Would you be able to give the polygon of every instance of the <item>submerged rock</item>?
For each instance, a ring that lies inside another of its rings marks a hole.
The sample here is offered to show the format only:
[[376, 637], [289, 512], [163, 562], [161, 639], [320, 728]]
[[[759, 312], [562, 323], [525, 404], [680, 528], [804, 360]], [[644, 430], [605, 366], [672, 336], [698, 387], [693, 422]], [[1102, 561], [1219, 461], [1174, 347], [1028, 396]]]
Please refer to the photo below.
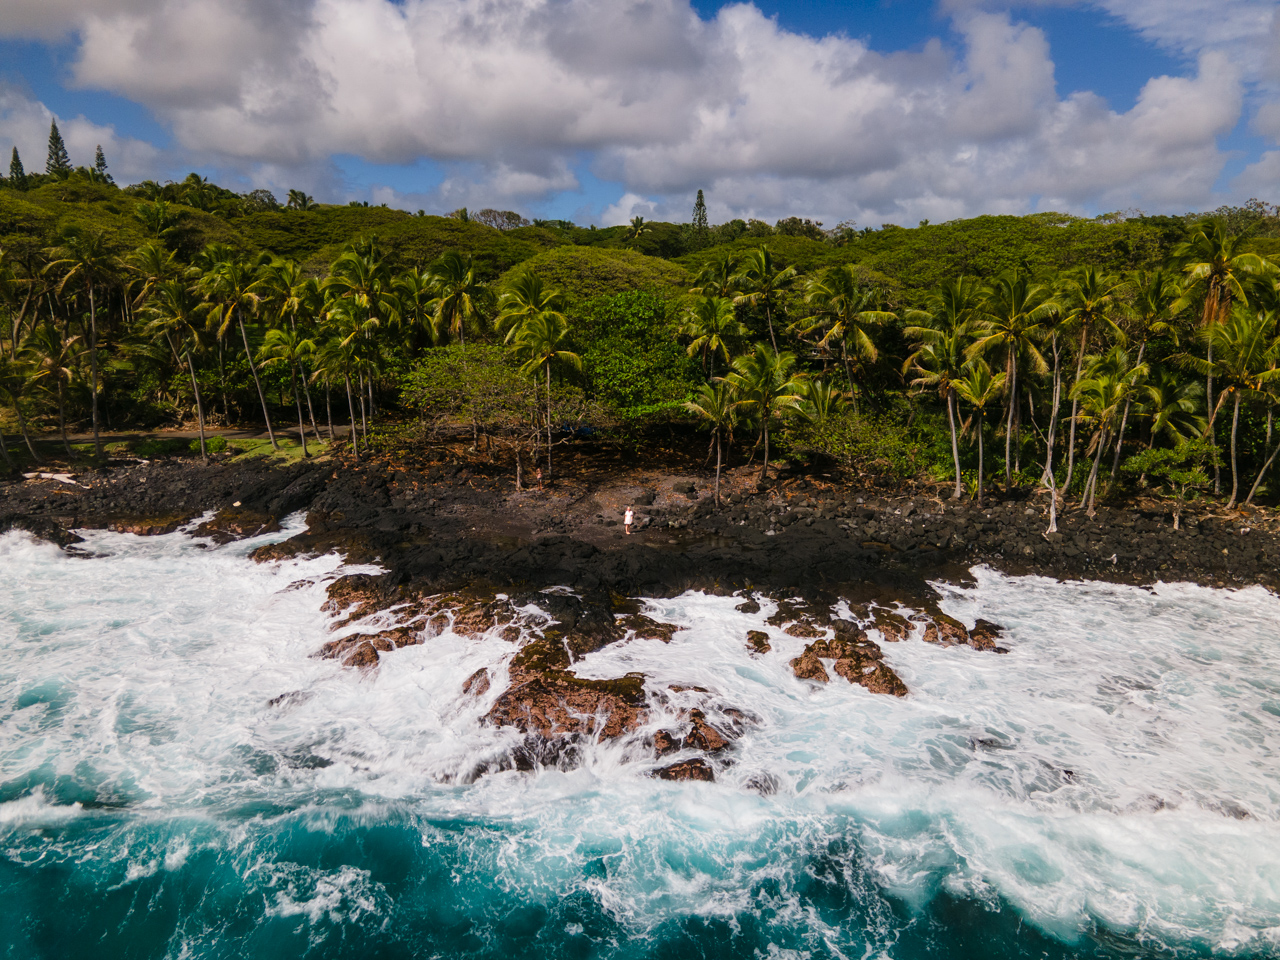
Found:
[[901, 697], [906, 695], [908, 690], [905, 684], [883, 661], [882, 651], [859, 630], [845, 629], [832, 640], [823, 639], [807, 645], [801, 656], [791, 660], [792, 669], [797, 678], [825, 683], [830, 679], [823, 661], [834, 660], [833, 671], [852, 683], [862, 686], [870, 692]]
[[195, 535], [212, 539], [220, 545], [266, 533], [278, 532], [282, 529], [275, 516], [266, 513], [248, 509], [229, 508], [218, 511], [213, 517], [196, 528]]
[[658, 778], [671, 781], [691, 781], [714, 782], [715, 778], [713, 770], [709, 764], [699, 757], [679, 762], [654, 770], [652, 775]]

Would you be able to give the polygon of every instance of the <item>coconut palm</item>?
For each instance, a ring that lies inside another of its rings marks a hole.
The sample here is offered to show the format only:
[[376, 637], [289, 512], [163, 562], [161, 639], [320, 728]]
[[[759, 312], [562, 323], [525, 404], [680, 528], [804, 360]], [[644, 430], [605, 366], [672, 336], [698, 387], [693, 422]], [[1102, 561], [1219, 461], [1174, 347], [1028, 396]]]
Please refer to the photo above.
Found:
[[201, 457], [207, 462], [207, 451], [202, 400], [194, 364], [194, 357], [202, 348], [202, 313], [205, 306], [192, 287], [183, 281], [171, 279], [162, 281], [155, 287], [143, 312], [150, 319], [145, 332], [153, 338], [162, 339], [169, 348], [174, 359], [181, 366], [185, 364], [189, 372], [196, 407]]
[[705, 384], [697, 391], [692, 399], [684, 404], [686, 409], [700, 419], [711, 432], [711, 440], [716, 456], [716, 467], [714, 497], [715, 506], [720, 507], [720, 482], [722, 463], [722, 446], [731, 442], [733, 429], [738, 420], [738, 403], [733, 386], [723, 380], [713, 384]]
[[491, 299], [491, 292], [480, 281], [472, 256], [449, 251], [431, 266], [430, 271], [435, 290], [434, 315], [437, 328], [449, 332], [465, 345], [465, 330], [468, 323], [476, 324]]
[[1124, 407], [1139, 385], [1146, 372], [1146, 366], [1133, 364], [1124, 348], [1117, 345], [1105, 355], [1092, 359], [1083, 376], [1072, 388], [1072, 398], [1078, 400], [1082, 421], [1093, 424], [1095, 432], [1086, 453], [1093, 451], [1095, 456], [1082, 498], [1090, 518], [1094, 515], [1098, 469], [1103, 455], [1116, 431]]
[[812, 428], [821, 428], [843, 413], [848, 402], [848, 394], [833, 384], [819, 379], [802, 381], [797, 388], [799, 401], [794, 410], [796, 418]]
[[288, 190], [288, 197], [286, 205], [287, 209], [293, 209], [303, 211], [312, 210], [316, 208], [316, 204], [313, 197], [301, 190], [293, 189]]
[[[1194, 224], [1187, 239], [1172, 250], [1173, 261], [1180, 264], [1186, 281], [1183, 294], [1174, 307], [1175, 311], [1196, 305], [1200, 307], [1200, 329], [1208, 329], [1227, 320], [1233, 305], [1247, 300], [1247, 282], [1260, 275], [1275, 274], [1276, 266], [1260, 256], [1244, 249], [1244, 236], [1231, 234], [1226, 221], [1220, 218], [1209, 218]], [[1214, 410], [1217, 404], [1214, 388], [1214, 339], [1206, 340], [1208, 352], [1205, 368], [1207, 409]], [[1220, 466], [1215, 459], [1215, 494], [1220, 492]], [[1209, 421], [1209, 438], [1216, 443], [1214, 416]]]
[[530, 271], [521, 271], [512, 280], [499, 300], [497, 317], [494, 326], [498, 332], [506, 331], [506, 341], [510, 342], [526, 322], [536, 317], [557, 318], [566, 322], [563, 312], [566, 306], [565, 297], [559, 289], [547, 286], [542, 278]]
[[95, 456], [102, 457], [99, 409], [99, 372], [97, 318], [97, 294], [117, 278], [120, 266], [119, 260], [103, 232], [70, 227], [64, 230], [59, 244], [48, 251], [49, 263], [45, 270], [63, 274], [56, 291], [61, 297], [69, 285], [83, 287], [88, 297], [90, 322], [88, 346], [91, 372], [91, 403]]
[[1051, 286], [1034, 281], [1026, 272], [1003, 274], [987, 289], [974, 323], [977, 339], [967, 350], [970, 357], [980, 356], [994, 349], [1003, 355], [1008, 401], [1005, 454], [1005, 486], [1011, 486], [1013, 461], [1011, 451], [1019, 406], [1017, 396], [1019, 365], [1024, 356], [1033, 373], [1045, 375], [1050, 369], [1038, 345], [1048, 331], [1048, 325], [1060, 309]]
[[255, 313], [260, 301], [257, 271], [251, 264], [239, 259], [212, 260], [219, 251], [208, 251], [208, 258], [213, 263], [198, 281], [199, 288], [206, 298], [210, 327], [214, 328], [218, 339], [223, 340], [234, 321], [241, 335], [245, 356], [256, 387], [271, 445], [274, 451], [278, 448], [258, 370], [251, 351], [244, 320], [245, 313]]
[[796, 356], [789, 352], [776, 352], [767, 344], [757, 343], [752, 353], [736, 358], [732, 365], [732, 372], [725, 378], [737, 392], [741, 409], [746, 410], [758, 424], [760, 432], [757, 444], [763, 442], [763, 462], [760, 481], [765, 483], [769, 464], [771, 427], [780, 413], [794, 408], [800, 401], [799, 390], [804, 378], [795, 372]]
[[805, 332], [826, 328], [819, 346], [825, 347], [832, 341], [838, 342], [851, 396], [856, 389], [850, 358], [851, 354], [873, 363], [878, 357], [878, 351], [868, 331], [897, 319], [894, 313], [880, 309], [881, 291], [863, 284], [854, 266], [846, 264], [831, 267], [806, 285], [806, 301], [814, 310], [819, 322]]
[[740, 291], [734, 302], [763, 308], [766, 316], [767, 327], [773, 351], [777, 352], [777, 343], [772, 322], [772, 317], [782, 293], [794, 284], [798, 276], [794, 267], [779, 269], [775, 263], [772, 254], [766, 245], [762, 245], [745, 258], [735, 278], [734, 287]]
[[651, 227], [647, 225], [645, 219], [641, 216], [636, 216], [630, 221], [625, 238], [627, 242], [637, 243], [643, 235], [651, 232]]
[[29, 364], [30, 375], [34, 383], [45, 386], [52, 382], [57, 404], [60, 434], [67, 457], [73, 456], [66, 430], [66, 389], [74, 377], [74, 370], [80, 357], [79, 350], [80, 336], [64, 336], [50, 324], [38, 325], [24, 340], [21, 358]]
[[739, 259], [730, 253], [720, 253], [703, 265], [695, 279], [694, 285], [689, 292], [698, 296], [728, 298], [732, 295], [739, 264]]
[[[14, 409], [23, 439], [34, 461], [43, 464], [43, 459], [33, 445], [23, 407], [23, 403], [34, 390], [36, 382], [33, 377], [30, 363], [23, 358], [13, 359], [0, 357], [0, 397], [6, 397]], [[6, 462], [8, 458], [6, 450]]]
[[582, 370], [582, 361], [577, 354], [562, 348], [568, 339], [569, 326], [563, 315], [553, 311], [547, 311], [529, 317], [517, 327], [509, 337], [512, 353], [521, 364], [520, 372], [527, 376], [536, 374], [540, 369], [545, 373], [547, 444], [547, 480], [552, 477], [553, 414], [551, 381], [552, 364], [568, 366], [576, 370]]
[[[1112, 317], [1119, 309], [1119, 298], [1125, 286], [1121, 280], [1093, 267], [1086, 267], [1063, 281], [1061, 296], [1064, 326], [1079, 330], [1076, 368], [1072, 388], [1080, 381], [1091, 335], [1099, 328], [1108, 329], [1123, 342], [1124, 336]], [[1067, 449], [1067, 468], [1062, 490], [1069, 490], [1075, 466], [1076, 437], [1080, 398], [1072, 391], [1072, 408]]]
[[730, 362], [732, 344], [747, 334], [746, 328], [738, 322], [733, 302], [726, 297], [705, 296], [694, 302], [687, 310], [681, 332], [693, 339], [686, 351], [689, 356], [701, 353], [704, 371], [710, 378], [715, 376], [715, 357], [720, 354], [726, 365]]
[[433, 279], [428, 271], [416, 266], [394, 277], [393, 284], [395, 291], [399, 297], [402, 321], [416, 328], [424, 330], [432, 344], [438, 343], [442, 333], [435, 324]]
[[[302, 395], [298, 388], [298, 373], [306, 359], [315, 354], [316, 344], [295, 328], [273, 328], [267, 331], [260, 354], [264, 367], [285, 363], [288, 368], [297, 411], [303, 458], [309, 457], [305, 432], [305, 425], [302, 408]], [[318, 431], [316, 436], [319, 443]]]
[[[1142, 364], [1148, 342], [1154, 337], [1168, 333], [1172, 328], [1173, 308], [1183, 293], [1177, 278], [1171, 271], [1161, 268], [1156, 270], [1139, 272], [1132, 285], [1133, 299], [1127, 310], [1128, 318], [1126, 340], [1138, 342], [1136, 362]], [[1111, 474], [1114, 481], [1118, 471], [1132, 398], [1126, 401], [1117, 436]]]
[[1006, 373], [992, 375], [990, 366], [982, 359], [976, 358], [965, 362], [962, 377], [954, 381], [954, 387], [958, 396], [974, 408], [973, 413], [965, 425], [966, 430], [972, 429], [976, 432], [978, 443], [977, 503], [982, 506], [984, 496], [984, 434], [985, 410], [1003, 391], [1006, 380]]
[[1229, 395], [1234, 400], [1230, 449], [1232, 476], [1232, 490], [1227, 507], [1235, 506], [1238, 490], [1237, 437], [1240, 405], [1246, 397], [1264, 395], [1271, 385], [1280, 380], [1280, 338], [1276, 334], [1276, 314], [1256, 312], [1244, 304], [1237, 304], [1226, 319], [1198, 330], [1198, 338], [1209, 347], [1208, 356], [1215, 359], [1201, 361], [1198, 357], [1184, 356], [1183, 362], [1197, 371], [1215, 376], [1224, 386], [1209, 415], [1207, 435], [1211, 434], [1217, 416]]
[[916, 375], [909, 384], [917, 390], [936, 389], [947, 410], [955, 476], [954, 497], [958, 499], [963, 493], [957, 431], [958, 410], [955, 381], [964, 375], [965, 354], [972, 328], [972, 323], [981, 298], [981, 287], [975, 278], [962, 277], [946, 281], [926, 300], [926, 309], [908, 312], [906, 319], [910, 325], [904, 329], [904, 336], [916, 341], [914, 351], [904, 364], [904, 375], [913, 371]]

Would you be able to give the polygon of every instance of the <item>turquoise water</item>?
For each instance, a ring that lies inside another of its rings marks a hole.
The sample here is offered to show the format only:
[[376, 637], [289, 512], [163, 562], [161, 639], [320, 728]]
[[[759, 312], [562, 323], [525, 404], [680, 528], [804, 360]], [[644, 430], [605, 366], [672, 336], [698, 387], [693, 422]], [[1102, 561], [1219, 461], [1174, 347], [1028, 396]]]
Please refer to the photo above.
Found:
[[[669, 645], [644, 640], [606, 648], [579, 665], [584, 676], [644, 670], [654, 692], [675, 684], [704, 686], [712, 694], [674, 693], [654, 709], [651, 731], [697, 702], [722, 723], [731, 707], [752, 719], [714, 785], [657, 782], [641, 739], [588, 746], [575, 768], [495, 772], [519, 738], [481, 723], [515, 647], [499, 638], [442, 635], [388, 657], [367, 677], [310, 656], [332, 634], [321, 606], [327, 581], [347, 570], [336, 557], [258, 566], [245, 556], [261, 540], [215, 548], [180, 534], [152, 539], [93, 532], [81, 558], [12, 534], [0, 539], [0, 955], [7, 957], [892, 957], [896, 958], [1280, 956], [1280, 640], [1280, 602], [1263, 591], [1069, 584], [976, 571], [976, 586], [942, 588], [948, 613], [1007, 624], [1013, 653], [1002, 657], [908, 641], [884, 645], [887, 658], [913, 691], [905, 700], [874, 696], [840, 681], [818, 690], [792, 678], [786, 664], [804, 643], [781, 634], [725, 599], [694, 594], [648, 603], [649, 615], [684, 626]], [[481, 699], [462, 696], [461, 682], [482, 665], [495, 670], [494, 688]], [[744, 645], [746, 629], [769, 630], [774, 652], [754, 660]]]

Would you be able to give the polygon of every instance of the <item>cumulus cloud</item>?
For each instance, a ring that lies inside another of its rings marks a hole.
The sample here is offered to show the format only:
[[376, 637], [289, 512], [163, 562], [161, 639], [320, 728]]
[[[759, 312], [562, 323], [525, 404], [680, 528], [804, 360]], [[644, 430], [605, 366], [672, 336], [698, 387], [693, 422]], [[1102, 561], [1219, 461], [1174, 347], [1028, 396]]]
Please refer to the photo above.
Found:
[[[1175, 0], [1101, 0], [1101, 5], [1157, 40], [1197, 57], [1193, 76], [1152, 78], [1131, 110], [1118, 114], [1090, 93], [1059, 99], [1045, 35], [984, 0], [947, 0], [962, 42], [958, 50], [935, 39], [916, 51], [884, 55], [845, 35], [814, 38], [788, 32], [749, 3], [724, 7], [712, 20], [701, 20], [685, 0], [85, 0], [75, 5], [12, 0], [22, 15], [0, 29], [44, 35], [74, 25], [81, 45], [73, 70], [76, 83], [125, 95], [149, 107], [170, 126], [181, 149], [258, 183], [327, 182], [336, 152], [396, 165], [430, 157], [452, 171], [440, 185], [412, 198], [427, 208], [527, 204], [579, 186], [575, 168], [588, 163], [597, 178], [619, 182], [623, 197], [603, 212], [607, 222], [638, 215], [687, 217], [694, 190], [706, 187], [713, 217], [805, 215], [830, 221], [938, 218], [1054, 205], [1080, 211], [1100, 207], [1188, 208], [1207, 202], [1225, 159], [1215, 142], [1238, 123], [1246, 90], [1259, 77], [1264, 55], [1227, 56], [1222, 47], [1238, 42], [1265, 52], [1275, 23], [1270, 0]], [[1264, 105], [1254, 126], [1279, 124]]]
[[44, 105], [14, 87], [0, 85], [0, 149], [5, 172], [11, 149], [16, 146], [28, 172], [44, 172], [51, 121], [56, 118], [73, 165], [93, 166], [97, 146], [101, 145], [108, 162], [109, 171], [119, 183], [129, 183], [152, 174], [160, 151], [146, 142], [118, 135], [113, 128], [96, 124], [82, 117], [58, 118]]

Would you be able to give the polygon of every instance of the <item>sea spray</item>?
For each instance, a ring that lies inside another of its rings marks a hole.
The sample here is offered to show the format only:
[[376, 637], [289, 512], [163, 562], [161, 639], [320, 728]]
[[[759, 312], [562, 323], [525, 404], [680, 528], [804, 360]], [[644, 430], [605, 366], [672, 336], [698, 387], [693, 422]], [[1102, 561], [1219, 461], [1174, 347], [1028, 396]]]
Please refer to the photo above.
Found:
[[[636, 738], [587, 746], [576, 767], [467, 776], [480, 760], [509, 754], [520, 735], [482, 722], [515, 647], [497, 636], [440, 635], [389, 654], [368, 674], [314, 656], [333, 621], [320, 611], [327, 583], [350, 570], [337, 556], [256, 565], [246, 557], [255, 546], [297, 530], [296, 519], [281, 534], [216, 548], [181, 534], [149, 538], [91, 531], [79, 557], [15, 534], [0, 538], [0, 819], [0, 940], [6, 955], [185, 956], [867, 956], [1280, 955], [1280, 739], [1280, 649], [1272, 638], [1280, 601], [1261, 590], [1223, 591], [1180, 585], [1141, 588], [1008, 577], [980, 568], [971, 587], [938, 584], [943, 611], [970, 623], [982, 616], [1008, 628], [1006, 657], [909, 640], [881, 646], [912, 692], [904, 699], [874, 695], [840, 680], [819, 686], [795, 679], [787, 665], [805, 644], [766, 622], [774, 604], [745, 615], [735, 599], [695, 594], [644, 602], [647, 615], [682, 627], [670, 639], [613, 643], [574, 666], [586, 678], [644, 672], [654, 709]], [[643, 740], [699, 704], [713, 721], [745, 723], [714, 784], [669, 784], [649, 777], [655, 763]], [[487, 666], [495, 683], [482, 697], [463, 695], [463, 680]], [[758, 657], [745, 644], [748, 629], [767, 632], [773, 651]]]

